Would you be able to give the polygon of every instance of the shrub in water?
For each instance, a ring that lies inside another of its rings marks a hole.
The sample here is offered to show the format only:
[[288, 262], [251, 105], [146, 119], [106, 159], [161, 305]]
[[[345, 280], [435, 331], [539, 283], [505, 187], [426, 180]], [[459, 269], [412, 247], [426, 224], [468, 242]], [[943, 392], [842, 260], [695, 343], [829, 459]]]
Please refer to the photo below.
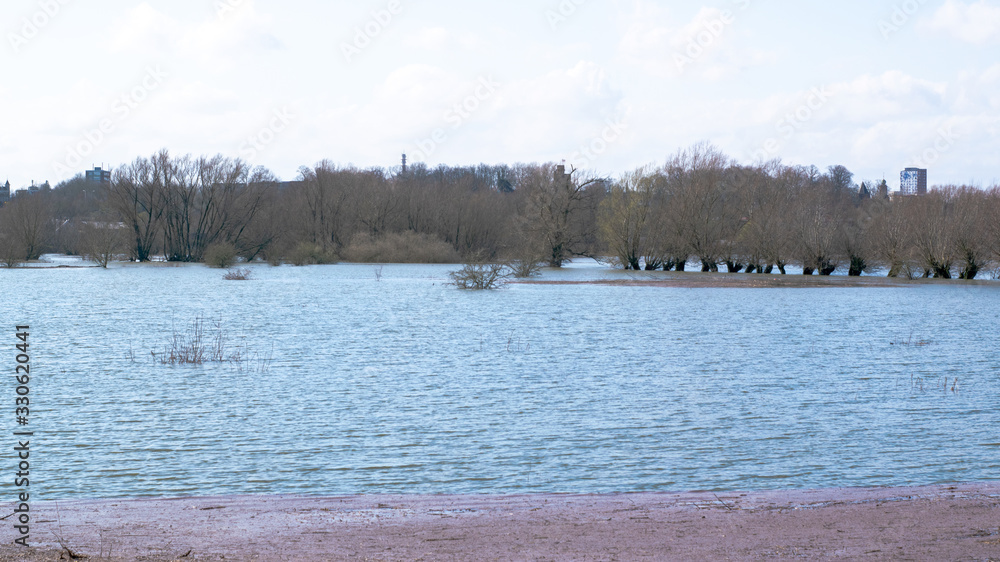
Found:
[[538, 261], [531, 259], [516, 259], [508, 262], [507, 264], [512, 276], [516, 278], [527, 278], [540, 274], [543, 264], [539, 259]]
[[432, 236], [411, 231], [400, 233], [390, 233], [377, 237], [364, 233], [356, 234], [343, 251], [344, 258], [351, 262], [364, 263], [457, 263], [460, 258], [455, 249], [449, 244]]
[[252, 271], [248, 268], [230, 269], [224, 276], [224, 280], [238, 280], [243, 281], [252, 279]]
[[206, 265], [219, 268], [227, 268], [232, 266], [236, 259], [237, 253], [236, 248], [231, 244], [227, 242], [211, 244], [204, 252], [203, 260]]
[[331, 251], [324, 251], [322, 247], [316, 244], [305, 242], [301, 242], [292, 250], [288, 258], [291, 263], [297, 266], [320, 264], [329, 264], [337, 262], [337, 256]]
[[465, 263], [461, 269], [450, 273], [455, 285], [461, 289], [474, 290], [488, 290], [500, 288], [506, 283], [506, 279], [510, 273], [508, 266], [498, 263]]

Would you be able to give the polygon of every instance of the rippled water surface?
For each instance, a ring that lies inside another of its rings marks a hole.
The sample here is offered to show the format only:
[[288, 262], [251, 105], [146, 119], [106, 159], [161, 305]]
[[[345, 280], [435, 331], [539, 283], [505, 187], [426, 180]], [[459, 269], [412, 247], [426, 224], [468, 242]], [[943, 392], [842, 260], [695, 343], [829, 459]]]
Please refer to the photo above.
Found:
[[[568, 285], [514, 285], [496, 292], [463, 292], [446, 285], [449, 266], [384, 265], [380, 282], [371, 265], [255, 268], [252, 282], [223, 281], [222, 272], [200, 266], [0, 270], [2, 337], [9, 342], [0, 359], [13, 368], [14, 323], [31, 322], [32, 490], [41, 498], [199, 495], [241, 493], [483, 493], [713, 490], [917, 484], [996, 479], [1000, 471], [1000, 286], [937, 285], [901, 288], [707, 289]], [[169, 366], [154, 359], [201, 316], [211, 335], [217, 322], [226, 332], [231, 352], [241, 341], [246, 355], [271, 356], [271, 364]], [[621, 275], [594, 267], [545, 272], [545, 279], [577, 279]], [[12, 405], [4, 419], [8, 437], [15, 428]]]

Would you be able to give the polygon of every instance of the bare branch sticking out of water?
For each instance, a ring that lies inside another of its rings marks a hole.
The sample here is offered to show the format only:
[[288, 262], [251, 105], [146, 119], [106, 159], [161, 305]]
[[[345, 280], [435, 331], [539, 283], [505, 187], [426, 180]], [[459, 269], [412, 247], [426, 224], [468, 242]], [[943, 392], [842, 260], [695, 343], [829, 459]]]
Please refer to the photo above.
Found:
[[227, 271], [223, 278], [226, 280], [233, 280], [244, 281], [253, 279], [252, 272], [249, 268], [239, 268], [233, 269]]
[[200, 316], [195, 318], [187, 332], [180, 333], [175, 330], [172, 335], [170, 343], [159, 353], [151, 352], [156, 361], [165, 365], [196, 365], [206, 363], [228, 363], [241, 372], [266, 372], [270, 367], [273, 355], [273, 346], [266, 354], [253, 349], [245, 336], [239, 336], [235, 344], [229, 332], [224, 328], [222, 320], [213, 322], [211, 328], [206, 328], [204, 319]]
[[932, 391], [941, 388], [944, 393], [951, 392], [957, 394], [959, 393], [958, 380], [957, 376], [953, 379], [945, 376], [941, 387], [937, 387], [933, 380], [911, 375], [910, 380], [911, 385], [910, 388], [911, 392], [918, 392], [923, 393], [927, 391]]
[[890, 341], [890, 345], [899, 346], [909, 346], [922, 347], [930, 345], [933, 341], [920, 338], [914, 339], [912, 331], [909, 336], [905, 340], [900, 338], [891, 342]]
[[530, 343], [522, 343], [521, 337], [516, 335], [516, 330], [512, 330], [507, 339], [506, 346], [506, 352], [522, 352], [530, 350]]

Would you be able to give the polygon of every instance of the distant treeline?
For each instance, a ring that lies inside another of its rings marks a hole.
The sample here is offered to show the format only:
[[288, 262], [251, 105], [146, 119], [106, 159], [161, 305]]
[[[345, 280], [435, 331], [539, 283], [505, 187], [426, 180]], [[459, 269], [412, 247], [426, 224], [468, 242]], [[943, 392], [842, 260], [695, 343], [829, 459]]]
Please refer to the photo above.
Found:
[[594, 256], [627, 269], [684, 269], [694, 262], [704, 271], [771, 273], [794, 263], [808, 273], [831, 274], [841, 268], [854, 276], [881, 266], [891, 275], [973, 278], [1000, 262], [1000, 187], [941, 186], [922, 196], [888, 198], [885, 182], [857, 182], [844, 166], [832, 166], [824, 173], [815, 167], [787, 166], [776, 161], [752, 166], [738, 164], [710, 145], [700, 144], [674, 154], [663, 166], [648, 166], [608, 179], [550, 164], [430, 168], [422, 164], [396, 169], [340, 167], [328, 161], [302, 168], [295, 182], [281, 182], [268, 170], [226, 157], [177, 157], [163, 151], [115, 169], [110, 185], [88, 183], [81, 175], [47, 190], [14, 198], [0, 209], [0, 261], [10, 267], [48, 252], [85, 255], [104, 265], [115, 259], [150, 260], [157, 256], [180, 262], [226, 263], [231, 256], [274, 263], [399, 262], [515, 261], [559, 266], [575, 256]]

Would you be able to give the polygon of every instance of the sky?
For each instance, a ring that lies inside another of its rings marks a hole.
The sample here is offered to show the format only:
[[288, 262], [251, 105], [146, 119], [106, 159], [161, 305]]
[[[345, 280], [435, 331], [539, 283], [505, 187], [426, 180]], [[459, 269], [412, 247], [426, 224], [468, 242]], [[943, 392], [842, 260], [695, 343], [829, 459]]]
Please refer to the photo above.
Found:
[[283, 180], [294, 180], [300, 167], [324, 161], [365, 168], [398, 166], [402, 154], [432, 166], [566, 161], [571, 166], [611, 177], [644, 165], [662, 164], [679, 150], [707, 140], [742, 164], [777, 159], [788, 165], [847, 166], [858, 181], [886, 179], [895, 190], [903, 167], [928, 167], [930, 184], [994, 185], [1000, 178], [1000, 0], [842, 0], [838, 2], [741, 0], [707, 2], [636, 0], [515, 0], [468, 2], [449, 0], [5, 0], [0, 6], [0, 179], [17, 188], [48, 181], [54, 185], [96, 165], [112, 168], [165, 148], [175, 155], [226, 155], [267, 167]]

